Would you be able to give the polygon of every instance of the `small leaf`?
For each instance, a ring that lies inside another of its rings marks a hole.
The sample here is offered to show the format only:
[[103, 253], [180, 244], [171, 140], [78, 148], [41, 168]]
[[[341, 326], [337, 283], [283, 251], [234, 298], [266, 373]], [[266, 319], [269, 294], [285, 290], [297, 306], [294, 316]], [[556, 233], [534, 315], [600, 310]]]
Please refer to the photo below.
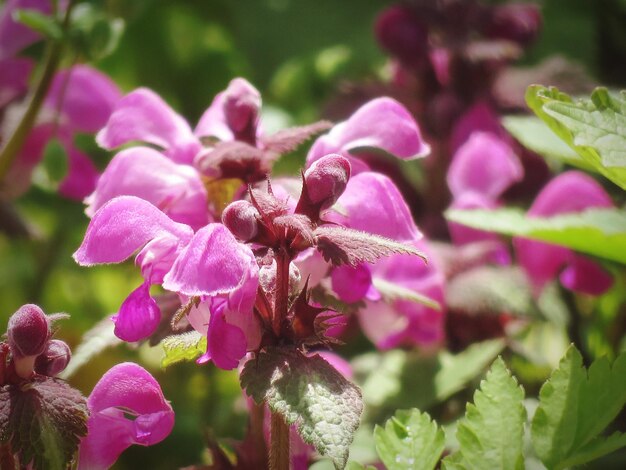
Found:
[[624, 437], [618, 434], [605, 438], [599, 436], [621, 411], [626, 403], [626, 353], [621, 354], [611, 366], [606, 358], [597, 359], [588, 370], [584, 368], [581, 355], [575, 347], [570, 346], [564, 358], [540, 391], [540, 403], [532, 422], [532, 442], [536, 453], [547, 467], [560, 469], [582, 464], [613, 451], [626, 444]]
[[459, 424], [456, 434], [460, 445], [460, 458], [453, 459], [454, 464], [461, 463], [461, 468], [518, 469], [524, 469], [523, 445], [524, 425], [526, 418], [526, 411], [523, 403], [524, 391], [507, 369], [502, 359], [498, 358], [492, 366], [485, 379], [481, 383], [480, 389], [474, 393], [474, 404], [467, 404], [465, 417]]
[[86, 3], [82, 3], [75, 6], [72, 12], [70, 35], [73, 44], [75, 48], [91, 60], [99, 60], [111, 54], [117, 47], [124, 31], [125, 25], [123, 20], [119, 18], [111, 19], [100, 9]]
[[249, 360], [245, 365], [240, 377], [242, 388], [259, 404], [266, 402], [272, 411], [281, 414], [289, 425], [295, 424], [300, 435], [304, 441], [313, 445], [319, 453], [331, 459], [336, 468], [344, 468], [347, 463], [349, 448], [359, 424], [362, 407], [361, 391], [347, 380], [327, 362], [318, 355], [307, 357], [297, 350], [284, 349], [271, 349], [260, 353], [256, 359]]
[[43, 154], [42, 163], [49, 181], [56, 184], [57, 184], [64, 179], [68, 172], [68, 158], [67, 153], [63, 145], [56, 139], [52, 139], [46, 146]]
[[444, 214], [448, 220], [479, 229], [514, 236], [518, 236], [546, 242], [570, 248], [577, 251], [626, 264], [626, 211], [618, 209], [591, 209], [578, 213], [563, 214], [550, 217], [526, 217], [525, 212], [515, 209], [506, 208], [494, 210], [449, 210]]
[[421, 413], [416, 409], [399, 411], [390, 419], [386, 422], [384, 427], [376, 426], [375, 432], [376, 446], [378, 453], [388, 470], [431, 470], [435, 468], [444, 449], [445, 443], [445, 437], [443, 432], [431, 418], [425, 413]]
[[73, 459], [81, 437], [87, 434], [87, 423], [88, 413], [85, 398], [77, 391], [61, 380], [48, 377], [39, 376], [34, 381], [18, 385], [5, 385], [0, 388], [0, 445], [8, 443], [23, 467], [31, 467], [36, 470], [65, 470]]
[[12, 16], [15, 21], [23, 24], [46, 37], [57, 40], [63, 36], [63, 31], [57, 20], [52, 16], [33, 9], [17, 9], [12, 12]]
[[207, 345], [207, 338], [196, 331], [191, 331], [182, 334], [169, 336], [164, 339], [161, 343], [165, 354], [161, 361], [161, 366], [166, 367], [182, 361], [191, 361], [196, 359], [206, 351]]
[[328, 121], [318, 121], [318, 122], [303, 126], [297, 127], [293, 127], [281, 130], [269, 136], [263, 138], [263, 144], [266, 150], [279, 154], [284, 154], [295, 150], [306, 141], [315, 135], [332, 127], [332, 123]]
[[336, 266], [347, 264], [353, 266], [363, 262], [373, 263], [380, 258], [394, 254], [410, 254], [419, 256], [426, 262], [426, 256], [418, 250], [408, 245], [380, 236], [347, 228], [332, 226], [323, 226], [317, 228], [314, 233], [317, 247], [325, 259]]
[[441, 310], [441, 305], [437, 301], [415, 291], [394, 283], [381, 278], [373, 277], [372, 282], [373, 286], [378, 290], [382, 297], [387, 302], [392, 302], [396, 300], [405, 300], [417, 303], [436, 310]]
[[526, 100], [529, 106], [548, 126], [589, 164], [602, 174], [626, 190], [626, 94], [612, 95], [604, 88], [596, 88], [589, 99], [573, 101], [570, 97], [553, 87], [547, 88], [537, 85], [532, 85], [527, 89]]

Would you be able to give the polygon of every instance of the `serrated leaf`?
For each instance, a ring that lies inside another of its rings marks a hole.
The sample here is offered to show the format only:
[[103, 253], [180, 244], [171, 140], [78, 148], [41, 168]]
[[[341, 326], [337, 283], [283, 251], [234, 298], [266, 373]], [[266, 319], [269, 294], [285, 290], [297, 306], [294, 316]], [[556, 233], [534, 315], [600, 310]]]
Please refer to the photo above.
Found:
[[33, 381], [19, 385], [5, 385], [0, 388], [0, 444], [9, 443], [13, 453], [17, 455], [22, 466], [31, 466], [36, 470], [65, 470], [74, 457], [81, 437], [86, 435], [88, 414], [85, 397], [60, 379], [40, 376]]
[[507, 116], [503, 118], [502, 123], [509, 133], [513, 135], [523, 146], [542, 156], [547, 158], [551, 163], [565, 163], [589, 171], [597, 172], [598, 170], [588, 163], [551, 130], [546, 123], [537, 117], [533, 116]]
[[315, 135], [332, 127], [332, 123], [328, 121], [320, 121], [308, 125], [283, 129], [269, 136], [263, 138], [263, 142], [264, 148], [275, 153], [282, 154], [293, 151], [306, 141]]
[[570, 346], [564, 358], [540, 391], [540, 403], [532, 422], [532, 442], [536, 453], [547, 467], [557, 469], [566, 468], [574, 464], [580, 465], [625, 445], [626, 440], [618, 434], [605, 439], [598, 436], [615, 418], [622, 410], [626, 402], [626, 354], [621, 354], [611, 366], [605, 357], [594, 362], [587, 371], [584, 367], [581, 355], [575, 347]]
[[191, 361], [196, 359], [206, 351], [207, 345], [207, 338], [196, 331], [191, 331], [184, 333], [167, 337], [159, 344], [161, 344], [165, 354], [161, 361], [161, 366], [166, 367], [182, 361]]
[[442, 310], [439, 302], [415, 291], [394, 283], [381, 278], [373, 278], [372, 281], [373, 286], [378, 290], [382, 297], [387, 302], [392, 302], [396, 300], [406, 300], [420, 304], [436, 310]]
[[563, 214], [550, 217], [527, 217], [523, 211], [515, 209], [505, 208], [494, 210], [446, 210], [445, 216], [448, 220], [479, 229], [514, 236], [519, 236], [555, 244], [581, 252], [626, 264], [626, 211], [618, 209], [591, 209], [578, 213]]
[[444, 449], [445, 443], [445, 437], [443, 432], [427, 413], [421, 413], [416, 409], [412, 410], [400, 410], [386, 422], [384, 427], [376, 426], [375, 430], [376, 448], [382, 461], [389, 470], [431, 470], [435, 468]]
[[474, 393], [474, 403], [467, 404], [465, 417], [459, 424], [456, 434], [460, 445], [459, 453], [461, 457], [453, 461], [460, 464], [461, 468], [524, 469], [523, 445], [524, 425], [526, 418], [526, 411], [523, 403], [524, 391], [507, 369], [502, 359], [498, 358], [492, 366], [485, 380], [481, 381], [480, 389]]
[[326, 260], [336, 266], [345, 265], [355, 266], [363, 262], [372, 263], [381, 258], [393, 254], [410, 254], [418, 256], [426, 261], [426, 256], [418, 250], [411, 246], [387, 238], [372, 234], [342, 227], [330, 226], [317, 227], [314, 233], [317, 248]]
[[289, 425], [295, 424], [300, 435], [304, 441], [313, 445], [319, 453], [331, 459], [336, 468], [345, 468], [347, 461], [349, 448], [359, 424], [362, 406], [361, 391], [346, 379], [327, 362], [318, 355], [308, 357], [296, 350], [282, 348], [261, 352], [256, 359], [249, 360], [245, 365], [240, 377], [242, 388], [259, 404], [266, 402], [272, 411], [281, 414]]
[[533, 309], [531, 289], [526, 276], [518, 267], [479, 266], [479, 267], [466, 271], [452, 278], [446, 287], [446, 303], [448, 308], [465, 312], [472, 315], [485, 314], [495, 314], [506, 313], [523, 316], [530, 315]]
[[52, 16], [33, 9], [17, 9], [12, 12], [13, 19], [18, 22], [43, 35], [43, 36], [57, 40], [63, 36], [63, 31], [57, 20]]
[[553, 87], [547, 88], [537, 85], [532, 85], [527, 89], [526, 100], [528, 105], [550, 128], [572, 148], [590, 165], [622, 188], [626, 190], [626, 94], [612, 95], [604, 88], [596, 88], [589, 99], [573, 101], [570, 97]]

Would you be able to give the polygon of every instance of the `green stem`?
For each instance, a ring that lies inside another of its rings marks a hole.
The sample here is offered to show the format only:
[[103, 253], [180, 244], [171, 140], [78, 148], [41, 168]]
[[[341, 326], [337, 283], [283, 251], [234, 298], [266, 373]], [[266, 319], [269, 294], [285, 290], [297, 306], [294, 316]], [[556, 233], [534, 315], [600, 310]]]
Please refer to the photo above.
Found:
[[271, 441], [269, 457], [269, 470], [289, 470], [290, 464], [290, 450], [289, 427], [285, 422], [281, 415], [277, 413], [271, 412], [271, 429], [270, 433]]

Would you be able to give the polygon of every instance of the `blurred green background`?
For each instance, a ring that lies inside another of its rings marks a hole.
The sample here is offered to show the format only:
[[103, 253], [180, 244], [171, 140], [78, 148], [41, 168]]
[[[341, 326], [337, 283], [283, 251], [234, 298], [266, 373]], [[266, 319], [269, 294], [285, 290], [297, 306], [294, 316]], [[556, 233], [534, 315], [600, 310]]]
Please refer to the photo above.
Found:
[[[109, 13], [123, 17], [127, 27], [117, 51], [95, 66], [107, 72], [125, 93], [139, 86], [151, 87], [193, 124], [230, 79], [242, 75], [258, 87], [272, 116], [284, 122], [303, 123], [318, 118], [325, 102], [347, 82], [373, 80], [380, 77], [386, 58], [373, 39], [372, 26], [376, 13], [392, 2], [369, 0], [241, 0], [237, 1], [215, 0], [112, 0], [103, 3]], [[10, 239], [0, 234], [0, 325], [5, 325], [9, 316], [23, 303], [39, 303], [47, 313], [64, 311], [72, 314], [71, 320], [63, 322], [57, 336], [76, 347], [83, 333], [97, 322], [116, 311], [123, 299], [141, 280], [132, 262], [121, 266], [81, 268], [72, 263], [71, 253], [80, 245], [87, 223], [81, 204], [62, 199], [38, 186], [18, 202], [18, 209], [39, 236], [34, 240]], [[202, 462], [205, 439], [209, 431], [220, 437], [242, 437], [245, 424], [245, 408], [235, 373], [220, 371], [211, 366], [175, 365], [164, 371], [159, 368], [161, 348], [132, 350], [118, 345], [79, 370], [70, 382], [87, 394], [102, 374], [115, 363], [126, 360], [139, 361], [153, 372], [176, 411], [175, 432], [162, 444], [148, 449], [132, 446], [113, 468], [169, 469]], [[606, 62], [604, 47], [607, 35], [625, 33], [607, 19], [625, 15], [619, 1], [547, 0], [542, 2], [544, 15], [544, 35], [523, 61], [530, 65], [557, 52], [578, 61], [597, 79], [621, 81], [617, 55], [626, 41], [609, 41], [616, 50], [613, 64]], [[109, 155], [102, 153], [100, 163], [104, 165]]]

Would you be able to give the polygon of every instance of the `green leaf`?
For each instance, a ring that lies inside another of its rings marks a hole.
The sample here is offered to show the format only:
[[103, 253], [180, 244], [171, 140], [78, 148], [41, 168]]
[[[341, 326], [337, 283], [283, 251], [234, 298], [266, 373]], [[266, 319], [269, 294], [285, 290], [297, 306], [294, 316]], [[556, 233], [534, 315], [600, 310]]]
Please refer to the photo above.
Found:
[[52, 16], [33, 9], [17, 9], [12, 12], [12, 16], [15, 21], [23, 24], [46, 37], [58, 40], [63, 36], [63, 31], [57, 20]]
[[308, 357], [296, 350], [283, 348], [275, 348], [260, 353], [256, 359], [249, 360], [245, 365], [240, 377], [242, 388], [259, 404], [266, 402], [271, 410], [283, 416], [288, 425], [296, 424], [298, 432], [305, 442], [312, 444], [320, 454], [331, 459], [336, 468], [345, 468], [348, 458], [349, 448], [359, 424], [363, 405], [360, 390], [346, 379], [333, 367], [318, 355]]
[[459, 456], [454, 462], [459, 462], [463, 468], [524, 469], [523, 445], [524, 427], [526, 419], [526, 411], [523, 404], [524, 394], [523, 389], [507, 369], [502, 359], [498, 358], [492, 366], [485, 380], [481, 381], [480, 389], [474, 393], [474, 404], [467, 403], [465, 418], [458, 424], [457, 437], [460, 445]]
[[598, 172], [595, 168], [584, 160], [581, 156], [570, 147], [550, 129], [547, 124], [537, 117], [533, 116], [507, 116], [503, 118], [502, 123], [509, 133], [511, 133], [523, 146], [540, 155], [548, 159], [549, 163], [565, 163], [589, 171]]
[[45, 147], [42, 160], [43, 167], [50, 182], [57, 184], [68, 174], [68, 156], [64, 147], [58, 139], [52, 139]]
[[111, 19], [100, 9], [86, 3], [82, 3], [75, 6], [72, 13], [71, 32], [70, 36], [74, 47], [88, 58], [92, 60], [99, 60], [111, 54], [117, 47], [124, 31], [125, 24], [123, 20], [118, 18]]
[[39, 376], [34, 381], [18, 385], [5, 385], [0, 388], [0, 444], [9, 443], [12, 450], [24, 467], [31, 463], [34, 470], [65, 470], [73, 458], [81, 438], [87, 434], [87, 423], [88, 413], [85, 398], [77, 391], [61, 380], [48, 377]]
[[531, 85], [526, 92], [526, 100], [530, 108], [561, 138], [572, 148], [591, 166], [624, 189], [626, 189], [626, 94], [623, 92], [618, 95], [611, 95], [606, 88], [596, 88], [589, 99], [573, 101], [570, 97], [553, 87], [549, 88], [537, 85]]
[[185, 333], [169, 336], [163, 339], [161, 343], [165, 354], [161, 362], [161, 367], [167, 367], [178, 362], [185, 361], [191, 361], [196, 359], [206, 351], [207, 345], [207, 338], [196, 331], [191, 331]]
[[395, 409], [408, 406], [425, 409], [448, 398], [453, 394], [459, 391], [472, 379], [482, 373], [485, 369], [503, 349], [505, 343], [499, 339], [474, 344], [462, 352], [455, 355], [443, 350], [434, 357], [425, 357], [398, 350], [390, 351], [386, 353], [371, 353], [358, 357], [352, 364], [356, 375], [362, 378], [364, 400], [369, 406], [370, 412], [376, 407], [385, 407]]
[[372, 283], [377, 290], [378, 290], [385, 302], [389, 302], [390, 303], [397, 300], [404, 300], [423, 305], [436, 310], [442, 310], [439, 302], [415, 291], [389, 281], [384, 279], [376, 277], [372, 279]]
[[416, 409], [412, 410], [400, 410], [386, 422], [384, 428], [377, 425], [374, 431], [377, 451], [382, 461], [389, 470], [431, 470], [435, 468], [444, 449], [445, 443], [445, 437], [443, 432], [427, 413], [421, 413]]
[[516, 209], [505, 208], [494, 210], [449, 210], [444, 214], [448, 220], [479, 229], [514, 236], [519, 236], [564, 246], [580, 252], [596, 256], [626, 264], [626, 211], [618, 209], [591, 209], [578, 213], [563, 214], [550, 217], [526, 217], [524, 212]]
[[576, 347], [570, 346], [564, 358], [540, 391], [540, 403], [532, 422], [532, 442], [536, 453], [547, 467], [559, 469], [582, 464], [626, 445], [626, 440], [621, 434], [615, 434], [606, 439], [599, 436], [621, 411], [626, 403], [626, 354], [621, 354], [611, 366], [605, 357], [594, 362], [587, 371], [583, 365], [582, 358]]

